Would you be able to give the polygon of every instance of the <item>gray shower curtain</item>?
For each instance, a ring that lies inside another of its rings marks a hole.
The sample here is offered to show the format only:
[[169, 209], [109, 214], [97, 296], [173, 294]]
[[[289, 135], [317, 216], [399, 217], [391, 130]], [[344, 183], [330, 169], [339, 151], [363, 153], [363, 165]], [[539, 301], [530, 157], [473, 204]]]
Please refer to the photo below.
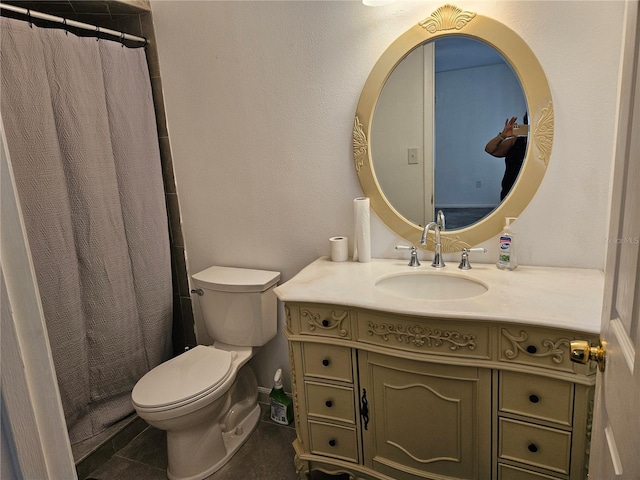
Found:
[[116, 42], [78, 37], [62, 30], [39, 28], [23, 21], [1, 18], [0, 68], [2, 76], [0, 108], [30, 246], [71, 443], [86, 439], [133, 412], [129, 395], [135, 383], [145, 372], [171, 356], [172, 292], [169, 241], [154, 110], [144, 49], [129, 49]]

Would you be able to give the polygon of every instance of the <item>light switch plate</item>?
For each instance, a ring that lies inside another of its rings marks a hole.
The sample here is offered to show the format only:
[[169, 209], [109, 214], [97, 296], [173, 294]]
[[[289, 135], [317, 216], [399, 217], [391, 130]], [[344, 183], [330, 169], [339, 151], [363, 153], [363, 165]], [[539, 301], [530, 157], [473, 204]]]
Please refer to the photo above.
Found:
[[418, 148], [408, 148], [408, 164], [419, 164], [418, 157]]

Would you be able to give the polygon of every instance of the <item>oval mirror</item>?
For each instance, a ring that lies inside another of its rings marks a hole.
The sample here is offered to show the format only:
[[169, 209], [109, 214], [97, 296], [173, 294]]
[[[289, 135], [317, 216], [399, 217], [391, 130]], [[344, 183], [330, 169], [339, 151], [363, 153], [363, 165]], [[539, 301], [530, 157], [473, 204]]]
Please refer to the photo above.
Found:
[[[499, 233], [506, 217], [517, 217], [535, 194], [548, 165], [553, 137], [553, 109], [549, 87], [543, 71], [533, 53], [518, 35], [503, 24], [486, 17], [445, 5], [401, 36], [385, 51], [374, 67], [363, 89], [357, 108], [353, 134], [355, 165], [361, 185], [375, 212], [392, 230], [415, 245], [419, 243], [423, 225], [434, 219], [437, 209], [445, 212], [447, 229], [442, 234], [443, 251], [450, 252], [475, 245]], [[529, 134], [522, 142], [526, 149], [523, 163], [513, 187], [506, 189], [501, 200], [501, 184], [505, 169], [504, 160], [485, 153], [485, 145], [504, 125], [505, 118], [517, 117], [518, 123], [530, 123]], [[432, 248], [431, 236], [428, 248]]]

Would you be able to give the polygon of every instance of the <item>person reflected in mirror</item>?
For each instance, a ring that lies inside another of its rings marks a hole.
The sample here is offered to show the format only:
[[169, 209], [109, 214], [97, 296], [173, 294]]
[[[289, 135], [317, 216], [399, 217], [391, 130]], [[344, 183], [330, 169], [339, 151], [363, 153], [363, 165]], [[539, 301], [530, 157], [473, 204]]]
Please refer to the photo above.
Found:
[[[506, 120], [503, 129], [485, 145], [485, 151], [496, 158], [505, 158], [505, 172], [502, 179], [501, 186], [500, 200], [502, 201], [507, 195], [513, 186], [519, 174], [525, 156], [527, 145], [527, 135], [516, 135], [513, 128], [517, 126], [517, 117], [512, 117]], [[525, 114], [523, 121], [524, 126], [528, 124], [527, 114]]]

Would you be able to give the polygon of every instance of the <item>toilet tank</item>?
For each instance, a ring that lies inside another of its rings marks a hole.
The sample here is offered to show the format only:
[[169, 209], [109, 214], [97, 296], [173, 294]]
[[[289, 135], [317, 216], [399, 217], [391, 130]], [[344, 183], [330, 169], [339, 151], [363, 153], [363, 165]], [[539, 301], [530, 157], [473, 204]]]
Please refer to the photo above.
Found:
[[192, 276], [193, 284], [203, 292], [199, 299], [207, 332], [215, 341], [238, 346], [260, 346], [265, 344], [277, 334], [277, 297], [273, 291], [280, 277], [279, 272], [230, 267], [213, 266]]

